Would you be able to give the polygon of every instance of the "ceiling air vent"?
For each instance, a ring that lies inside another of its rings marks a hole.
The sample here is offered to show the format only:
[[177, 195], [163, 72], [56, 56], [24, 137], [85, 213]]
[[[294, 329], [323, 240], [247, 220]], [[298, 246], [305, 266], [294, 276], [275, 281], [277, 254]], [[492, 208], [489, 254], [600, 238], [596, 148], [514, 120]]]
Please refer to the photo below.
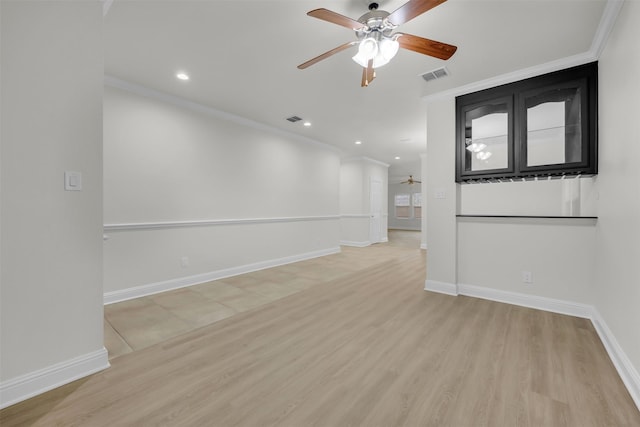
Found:
[[292, 117], [287, 117], [289, 118], [285, 119], [293, 123], [294, 123], [303, 119], [297, 116], [290, 116]]
[[421, 77], [427, 82], [445, 77], [449, 75], [449, 73], [445, 66], [425, 73]]

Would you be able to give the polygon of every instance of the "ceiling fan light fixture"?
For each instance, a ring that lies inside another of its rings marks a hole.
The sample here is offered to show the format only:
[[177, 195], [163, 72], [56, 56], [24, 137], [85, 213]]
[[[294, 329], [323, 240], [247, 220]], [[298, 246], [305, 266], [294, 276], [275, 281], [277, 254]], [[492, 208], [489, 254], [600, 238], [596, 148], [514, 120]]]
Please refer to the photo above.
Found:
[[375, 67], [375, 60], [377, 57], [379, 52], [378, 43], [373, 37], [367, 37], [359, 42], [358, 51], [356, 55], [351, 58], [362, 67], [366, 68], [369, 60], [374, 58], [374, 69]]
[[393, 38], [385, 38], [381, 40], [379, 46], [380, 54], [378, 55], [386, 60], [385, 64], [389, 62], [397, 53], [399, 49], [399, 45], [398, 41]]
[[400, 7], [391, 13], [378, 9], [378, 3], [370, 3], [369, 11], [356, 20], [324, 8], [315, 9], [308, 12], [306, 15], [353, 30], [358, 40], [345, 43], [314, 58], [299, 65], [298, 69], [305, 69], [318, 62], [358, 44], [358, 53], [351, 58], [363, 68], [361, 83], [362, 88], [368, 86], [375, 77], [374, 69], [386, 65], [396, 54], [399, 48], [411, 50], [421, 54], [444, 60], [449, 59], [457, 50], [456, 46], [405, 33], [393, 33], [397, 27], [441, 4], [447, 0], [409, 0]]
[[358, 52], [357, 56], [362, 57], [365, 61], [365, 62], [376, 57], [379, 50], [378, 43], [375, 38], [371, 37], [367, 37], [361, 41], [358, 48]]
[[359, 52], [354, 56], [352, 58], [356, 63], [364, 68], [368, 67], [367, 66], [367, 61], [362, 54], [361, 56]]
[[[399, 44], [395, 38], [389, 37], [384, 37], [379, 41], [378, 41], [372, 37], [368, 37], [360, 42], [357, 54], [352, 59], [357, 63], [364, 68], [366, 69], [369, 59], [373, 59], [373, 68], [379, 68], [389, 63], [392, 58], [396, 55], [399, 49]], [[376, 55], [370, 56], [373, 51]], [[375, 43], [375, 49], [371, 48]]]

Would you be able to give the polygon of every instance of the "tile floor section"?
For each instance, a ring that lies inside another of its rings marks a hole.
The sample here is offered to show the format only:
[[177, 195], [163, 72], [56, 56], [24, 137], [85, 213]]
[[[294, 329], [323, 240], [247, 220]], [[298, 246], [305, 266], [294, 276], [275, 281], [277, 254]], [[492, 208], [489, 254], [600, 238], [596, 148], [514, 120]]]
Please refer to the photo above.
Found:
[[105, 306], [105, 320], [104, 324], [105, 346], [109, 353], [109, 359], [144, 348], [217, 321], [305, 290], [313, 286], [319, 286], [332, 280], [367, 269], [378, 263], [412, 254], [420, 250], [420, 232], [389, 230], [389, 242], [377, 244], [365, 248], [343, 247], [340, 253], [227, 278]]

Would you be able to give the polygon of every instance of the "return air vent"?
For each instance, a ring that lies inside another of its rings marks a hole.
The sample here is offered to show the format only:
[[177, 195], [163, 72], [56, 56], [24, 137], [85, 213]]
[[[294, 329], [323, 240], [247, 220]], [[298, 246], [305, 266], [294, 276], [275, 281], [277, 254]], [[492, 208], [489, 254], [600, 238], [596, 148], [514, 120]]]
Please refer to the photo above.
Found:
[[449, 73], [445, 66], [428, 72], [423, 74], [422, 78], [427, 82], [445, 77], [449, 75]]
[[292, 116], [285, 119], [293, 123], [297, 122], [303, 119], [297, 116]]

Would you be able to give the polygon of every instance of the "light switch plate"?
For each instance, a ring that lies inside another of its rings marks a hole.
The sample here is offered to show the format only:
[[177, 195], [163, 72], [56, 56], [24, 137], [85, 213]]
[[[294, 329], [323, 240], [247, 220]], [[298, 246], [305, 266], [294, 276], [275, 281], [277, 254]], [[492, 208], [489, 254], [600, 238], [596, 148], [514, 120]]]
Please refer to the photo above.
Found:
[[71, 171], [65, 171], [64, 178], [65, 176], [65, 191], [82, 191], [82, 176], [81, 172]]

